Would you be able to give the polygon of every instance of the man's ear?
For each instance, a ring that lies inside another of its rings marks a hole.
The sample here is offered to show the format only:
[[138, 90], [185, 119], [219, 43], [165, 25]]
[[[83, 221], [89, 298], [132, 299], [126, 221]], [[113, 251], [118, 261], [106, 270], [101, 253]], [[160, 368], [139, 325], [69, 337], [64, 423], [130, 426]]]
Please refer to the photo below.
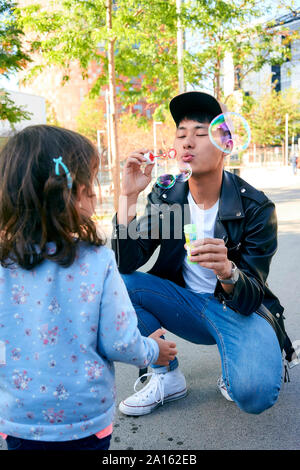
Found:
[[226, 142], [226, 148], [227, 152], [229, 150], [231, 152], [233, 148], [233, 141], [232, 139], [228, 139]]

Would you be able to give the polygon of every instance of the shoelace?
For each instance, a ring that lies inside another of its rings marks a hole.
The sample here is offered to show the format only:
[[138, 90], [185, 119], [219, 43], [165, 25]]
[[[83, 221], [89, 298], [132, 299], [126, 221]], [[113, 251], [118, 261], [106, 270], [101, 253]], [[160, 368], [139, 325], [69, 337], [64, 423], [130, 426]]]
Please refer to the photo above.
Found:
[[[157, 390], [158, 390], [160, 394], [160, 400], [155, 400], [158, 404], [161, 400], [161, 402], [163, 406], [164, 396], [164, 384], [162, 379], [161, 381], [161, 376], [164, 374], [160, 374], [153, 372], [148, 373], [144, 374], [137, 379], [134, 385], [134, 390], [135, 392], [141, 394], [139, 395], [145, 394], [145, 393], [149, 387], [151, 385], [151, 388], [155, 386], [154, 393], [155, 395]], [[149, 377], [147, 376], [152, 376], [151, 384], [150, 383], [150, 382], [146, 385], [144, 389], [137, 391], [136, 387], [143, 377]]]

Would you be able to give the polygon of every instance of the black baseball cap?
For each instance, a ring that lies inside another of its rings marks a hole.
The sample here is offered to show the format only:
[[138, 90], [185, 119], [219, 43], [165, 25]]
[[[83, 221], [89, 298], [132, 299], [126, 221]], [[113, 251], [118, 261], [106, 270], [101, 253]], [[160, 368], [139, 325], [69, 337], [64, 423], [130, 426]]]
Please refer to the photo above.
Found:
[[221, 106], [218, 102], [213, 96], [203, 92], [192, 91], [180, 94], [174, 97], [170, 102], [169, 106], [171, 114], [176, 124], [178, 124], [182, 118], [191, 113], [196, 112], [201, 112], [205, 111], [212, 116], [212, 119], [218, 115], [223, 113]]

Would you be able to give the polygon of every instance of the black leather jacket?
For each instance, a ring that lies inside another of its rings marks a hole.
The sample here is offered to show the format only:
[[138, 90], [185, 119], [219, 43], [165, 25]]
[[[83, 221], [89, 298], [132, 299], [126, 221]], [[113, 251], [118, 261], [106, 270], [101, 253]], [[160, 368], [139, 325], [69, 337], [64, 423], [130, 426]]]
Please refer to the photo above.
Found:
[[[235, 262], [239, 270], [239, 278], [231, 295], [226, 294], [218, 280], [214, 294], [221, 302], [225, 302], [228, 306], [243, 315], [249, 315], [255, 312], [265, 318], [275, 329], [281, 349], [285, 346], [287, 338], [284, 326], [283, 308], [278, 299], [270, 290], [266, 281], [269, 271], [271, 260], [277, 249], [277, 218], [274, 204], [263, 192], [256, 189], [234, 174], [224, 171], [220, 196], [219, 207], [214, 232], [215, 238], [223, 238], [228, 249], [228, 258]], [[187, 183], [178, 182], [171, 188], [166, 190], [154, 185], [150, 194], [144, 215], [139, 220], [133, 219], [128, 226], [116, 225], [116, 215], [113, 220], [114, 228], [112, 239], [112, 247], [115, 253], [120, 272], [124, 274], [133, 272], [145, 264], [159, 245], [160, 247], [158, 258], [149, 273], [172, 281], [185, 287], [182, 271], [182, 265], [186, 252], [184, 248], [185, 238], [182, 226], [190, 221], [190, 215], [187, 197], [189, 188]]]

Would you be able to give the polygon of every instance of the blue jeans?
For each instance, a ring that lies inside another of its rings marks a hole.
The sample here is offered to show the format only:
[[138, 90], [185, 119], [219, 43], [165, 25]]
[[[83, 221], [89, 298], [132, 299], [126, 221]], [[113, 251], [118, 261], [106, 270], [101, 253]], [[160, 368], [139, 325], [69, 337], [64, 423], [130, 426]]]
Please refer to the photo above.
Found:
[[[142, 336], [148, 336], [156, 330], [161, 327], [186, 340], [196, 344], [211, 345], [217, 344], [222, 364], [222, 374], [229, 394], [241, 410], [250, 413], [259, 414], [274, 404], [278, 397], [282, 379], [282, 358], [279, 343], [275, 332], [271, 325], [255, 312], [249, 316], [244, 316], [223, 305], [211, 294], [197, 294], [168, 280], [142, 272], [136, 272], [122, 276], [138, 317], [138, 326]], [[176, 357], [170, 364], [168, 368], [160, 367], [155, 371], [162, 372], [178, 368], [178, 361]]]
[[48, 450], [52, 451], [63, 450], [108, 450], [110, 445], [111, 435], [101, 439], [98, 438], [94, 435], [80, 439], [69, 441], [62, 441], [56, 442], [28, 440], [12, 436], [8, 436], [6, 440], [7, 442], [7, 450]]

